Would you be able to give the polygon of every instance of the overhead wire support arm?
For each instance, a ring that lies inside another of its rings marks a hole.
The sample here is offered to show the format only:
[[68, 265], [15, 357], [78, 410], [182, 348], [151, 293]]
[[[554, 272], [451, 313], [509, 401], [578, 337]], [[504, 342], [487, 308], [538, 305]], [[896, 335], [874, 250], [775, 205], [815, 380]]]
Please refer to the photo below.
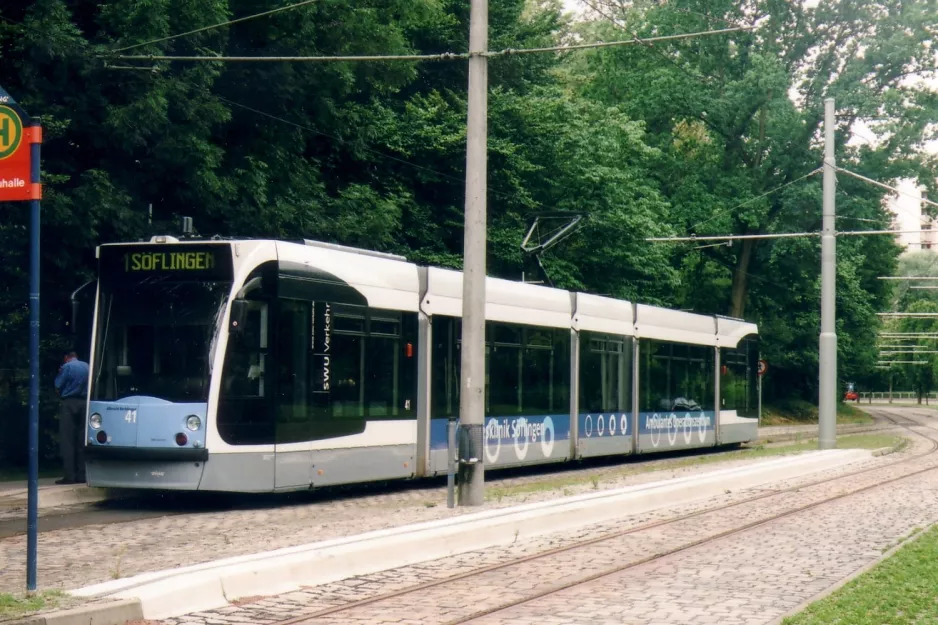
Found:
[[625, 40], [521, 49], [510, 48], [494, 51], [455, 53], [451, 52], [435, 54], [327, 56], [220, 56], [130, 55], [117, 54], [112, 57], [121, 60], [152, 61], [207, 62], [372, 62], [395, 61], [442, 61], [468, 59], [473, 56], [482, 56], [488, 58], [526, 54], [560, 52], [668, 41], [749, 30], [755, 26], [740, 26], [740, 27], [644, 38], [640, 40], [633, 38]]
[[470, 53], [440, 53], [442, 54], [390, 55], [317, 56], [181, 56], [159, 55], [118, 55], [114, 58], [122, 60], [152, 61], [207, 62], [308, 62], [312, 63], [337, 62], [429, 61], [444, 61], [470, 58]]
[[[837, 171], [876, 186], [893, 192], [898, 194], [915, 197], [908, 193], [896, 188], [854, 172], [839, 167], [835, 167]], [[923, 197], [921, 198], [916, 197], [916, 199], [926, 204], [933, 206], [938, 207], [938, 202], [933, 201]]]
[[[741, 235], [688, 236], [684, 237], [651, 237], [644, 240], [651, 242], [685, 242], [708, 241], [728, 241], [746, 239], [771, 239], [821, 236], [823, 232], [801, 232], [796, 233], [755, 234]], [[890, 235], [921, 232], [918, 230], [862, 230], [858, 231], [843, 231], [835, 232], [835, 236], [885, 235]], [[919, 279], [929, 279], [927, 278], [915, 278]]]
[[644, 239], [649, 242], [687, 242], [710, 241], [726, 241], [752, 239], [767, 239], [790, 238], [820, 236], [821, 232], [801, 232], [797, 233], [754, 234], [740, 235], [693, 236], [679, 237], [651, 237]]

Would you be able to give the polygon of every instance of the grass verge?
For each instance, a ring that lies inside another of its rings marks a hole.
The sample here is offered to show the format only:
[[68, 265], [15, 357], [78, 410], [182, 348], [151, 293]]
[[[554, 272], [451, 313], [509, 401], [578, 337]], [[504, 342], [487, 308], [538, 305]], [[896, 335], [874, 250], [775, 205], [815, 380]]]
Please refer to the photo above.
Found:
[[21, 594], [0, 593], [0, 621], [25, 616], [46, 609], [55, 609], [68, 601], [69, 596], [61, 591], [52, 590], [20, 595]]
[[[935, 595], [938, 584], [938, 559], [934, 558], [938, 550], [938, 526], [934, 526], [913, 542], [909, 543], [871, 570], [855, 579], [828, 597], [812, 604], [800, 613], [783, 621], [783, 625], [883, 625], [907, 625], [938, 622], [938, 600]], [[906, 541], [921, 532], [917, 528], [899, 542]]]
[[[802, 400], [791, 400], [763, 406], [762, 421], [761, 426], [799, 425], [814, 424], [818, 423], [818, 409], [816, 405]], [[866, 424], [873, 423], [873, 418], [852, 404], [838, 403], [837, 408], [837, 424]]]
[[[600, 469], [591, 473], [551, 477], [510, 486], [487, 488], [486, 499], [500, 501], [504, 498], [549, 491], [560, 491], [564, 495], [573, 494], [573, 490], [581, 490], [588, 485], [598, 490], [600, 483], [640, 474], [740, 460], [747, 460], [801, 453], [818, 449], [816, 438], [777, 445], [758, 445], [720, 453], [675, 459], [653, 460], [605, 469]], [[877, 449], [887, 447], [900, 449], [908, 442], [904, 437], [884, 434], [861, 434], [838, 437], [837, 447], [843, 449]]]

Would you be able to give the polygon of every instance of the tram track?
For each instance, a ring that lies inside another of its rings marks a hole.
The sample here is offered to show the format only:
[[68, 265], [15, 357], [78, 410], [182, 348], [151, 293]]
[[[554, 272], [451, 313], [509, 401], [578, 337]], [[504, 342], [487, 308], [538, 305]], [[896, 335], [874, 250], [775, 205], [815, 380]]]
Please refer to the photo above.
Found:
[[[248, 495], [195, 492], [138, 492], [100, 502], [44, 510], [40, 512], [39, 534], [97, 525], [116, 525], [182, 516], [195, 513], [211, 513], [252, 510], [337, 502], [393, 493], [407, 494], [412, 491], [427, 491], [445, 486], [445, 476], [416, 481], [382, 482], [325, 487], [309, 492]], [[504, 481], [505, 485], [572, 475], [585, 471], [613, 469], [646, 462], [667, 468], [667, 463], [689, 457], [703, 457], [731, 453], [735, 448], [697, 448], [646, 456], [599, 457], [584, 459], [568, 466], [537, 465], [492, 471], [493, 480]], [[25, 509], [12, 508], [8, 510], [0, 509], [0, 541], [26, 535]], [[790, 432], [785, 434], [760, 438], [750, 444], [781, 444], [804, 439], [801, 432]], [[883, 431], [883, 426], [877, 424], [870, 427], [838, 427], [838, 437]]]
[[[326, 617], [334, 617], [360, 609], [492, 573], [509, 571], [515, 567], [611, 542], [622, 538], [751, 504], [868, 474], [874, 471], [882, 471], [934, 457], [938, 454], [938, 439], [935, 429], [907, 417], [882, 409], [876, 409], [880, 416], [908, 432], [929, 442], [928, 450], [887, 463], [780, 489], [773, 489], [715, 508], [709, 508], [658, 521], [651, 522], [503, 562], [477, 568], [444, 578], [425, 582], [355, 601], [345, 603], [277, 622], [272, 625], [304, 625]], [[692, 541], [587, 575], [557, 584], [550, 584], [511, 600], [496, 604], [444, 622], [449, 625], [466, 623], [510, 609], [550, 595], [596, 581], [708, 543], [721, 540], [818, 507], [938, 469], [938, 463], [926, 467], [830, 496], [799, 506]], [[923, 429], [936, 434], [928, 435], [915, 429]]]

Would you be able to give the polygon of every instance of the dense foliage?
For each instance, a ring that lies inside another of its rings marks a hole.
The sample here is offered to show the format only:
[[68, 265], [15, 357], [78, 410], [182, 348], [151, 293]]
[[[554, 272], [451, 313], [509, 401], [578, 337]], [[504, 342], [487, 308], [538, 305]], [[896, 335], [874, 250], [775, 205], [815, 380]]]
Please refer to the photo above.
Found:
[[[489, 266], [491, 274], [520, 280], [524, 260], [519, 245], [532, 213], [549, 209], [588, 213], [587, 226], [548, 254], [543, 261], [556, 286], [758, 321], [772, 368], [767, 390], [812, 397], [816, 388], [819, 320], [819, 239], [751, 240], [728, 247], [647, 243], [652, 235], [816, 231], [820, 224], [820, 176], [803, 178], [821, 165], [822, 98], [838, 98], [838, 164], [888, 183], [904, 175], [934, 185], [933, 165], [919, 152], [938, 110], [936, 94], [907, 80], [929, 66], [935, 1], [821, 2], [815, 9], [777, 0], [677, 0], [665, 4], [596, 0], [590, 20], [571, 23], [552, 0], [490, 0], [490, 48], [536, 47], [574, 40], [613, 40], [757, 23], [753, 32], [563, 54], [508, 56], [490, 61], [489, 134]], [[115, 59], [113, 51], [135, 45], [126, 54], [343, 55], [460, 52], [467, 50], [469, 2], [451, 0], [323, 0], [278, 14], [154, 43], [150, 41], [285, 5], [281, 0], [13, 0], [0, 7], [0, 83], [45, 125], [42, 293], [44, 428], [52, 428], [55, 403], [50, 387], [61, 349], [71, 343], [69, 294], [93, 275], [95, 244], [174, 231], [178, 216], [191, 216], [202, 235], [314, 238], [405, 254], [415, 261], [455, 267], [461, 263], [467, 71], [464, 61], [353, 63], [174, 63]], [[0, 416], [7, 424], [8, 454], [24, 457], [25, 421], [27, 214], [23, 205], [4, 205], [0, 226]], [[877, 312], [888, 303], [888, 286], [876, 277], [894, 271], [899, 249], [889, 237], [842, 237], [838, 243], [838, 322], [841, 374], [848, 379], [873, 372]], [[837, 196], [842, 229], [887, 227], [882, 190], [841, 176]], [[877, 145], [846, 143], [854, 121], [876, 119]]]

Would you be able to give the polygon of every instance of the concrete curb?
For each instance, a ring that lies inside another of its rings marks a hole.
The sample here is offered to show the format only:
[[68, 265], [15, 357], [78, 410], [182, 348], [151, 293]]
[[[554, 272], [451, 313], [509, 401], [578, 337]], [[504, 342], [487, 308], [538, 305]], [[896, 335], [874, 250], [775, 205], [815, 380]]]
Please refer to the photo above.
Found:
[[462, 515], [429, 522], [388, 529], [263, 553], [236, 557], [183, 568], [147, 573], [121, 580], [111, 581], [72, 591], [76, 596], [134, 598], [141, 602], [145, 619], [161, 619], [223, 607], [236, 598], [252, 595], [274, 595], [292, 591], [304, 585], [316, 585], [482, 549], [508, 545], [517, 540], [577, 528], [640, 513], [722, 495], [727, 489], [740, 490], [842, 466], [871, 457], [868, 450], [828, 450], [783, 457], [730, 469], [548, 501]]
[[2, 625], [125, 625], [128, 621], [143, 620], [143, 609], [140, 601], [136, 599], [126, 599], [104, 604], [95, 604], [62, 611], [43, 614], [12, 621], [4, 621]]
[[[758, 437], [749, 443], [754, 445], [796, 441], [797, 440], [810, 440], [817, 439], [817, 430], [798, 432], [771, 435], [773, 434], [766, 434]], [[838, 429], [837, 436], [848, 436], [876, 432], [895, 428], [895, 426], [875, 424], [860, 425], [855, 429]]]
[[935, 523], [924, 528], [909, 540], [904, 540], [884, 553], [875, 560], [862, 567], [833, 585], [810, 598], [771, 622], [767, 625], [781, 625], [783, 621], [800, 613], [816, 602], [825, 599], [864, 574], [872, 570], [897, 552], [903, 547], [913, 543], [921, 538]]
[[[38, 505], [39, 509], [43, 509], [61, 506], [87, 504], [116, 498], [117, 494], [104, 489], [82, 486], [75, 488], [47, 487], [39, 489], [39, 500]], [[13, 510], [27, 508], [27, 489], [9, 491], [0, 497], [0, 509]]]
[[[130, 490], [117, 490], [102, 488], [94, 488], [81, 485], [74, 487], [40, 487], [38, 509], [45, 509], [63, 506], [85, 505], [104, 501], [123, 500], [142, 496], [144, 491]], [[26, 509], [28, 502], [27, 489], [19, 489], [4, 492], [0, 497], [0, 510], [13, 510]]]

